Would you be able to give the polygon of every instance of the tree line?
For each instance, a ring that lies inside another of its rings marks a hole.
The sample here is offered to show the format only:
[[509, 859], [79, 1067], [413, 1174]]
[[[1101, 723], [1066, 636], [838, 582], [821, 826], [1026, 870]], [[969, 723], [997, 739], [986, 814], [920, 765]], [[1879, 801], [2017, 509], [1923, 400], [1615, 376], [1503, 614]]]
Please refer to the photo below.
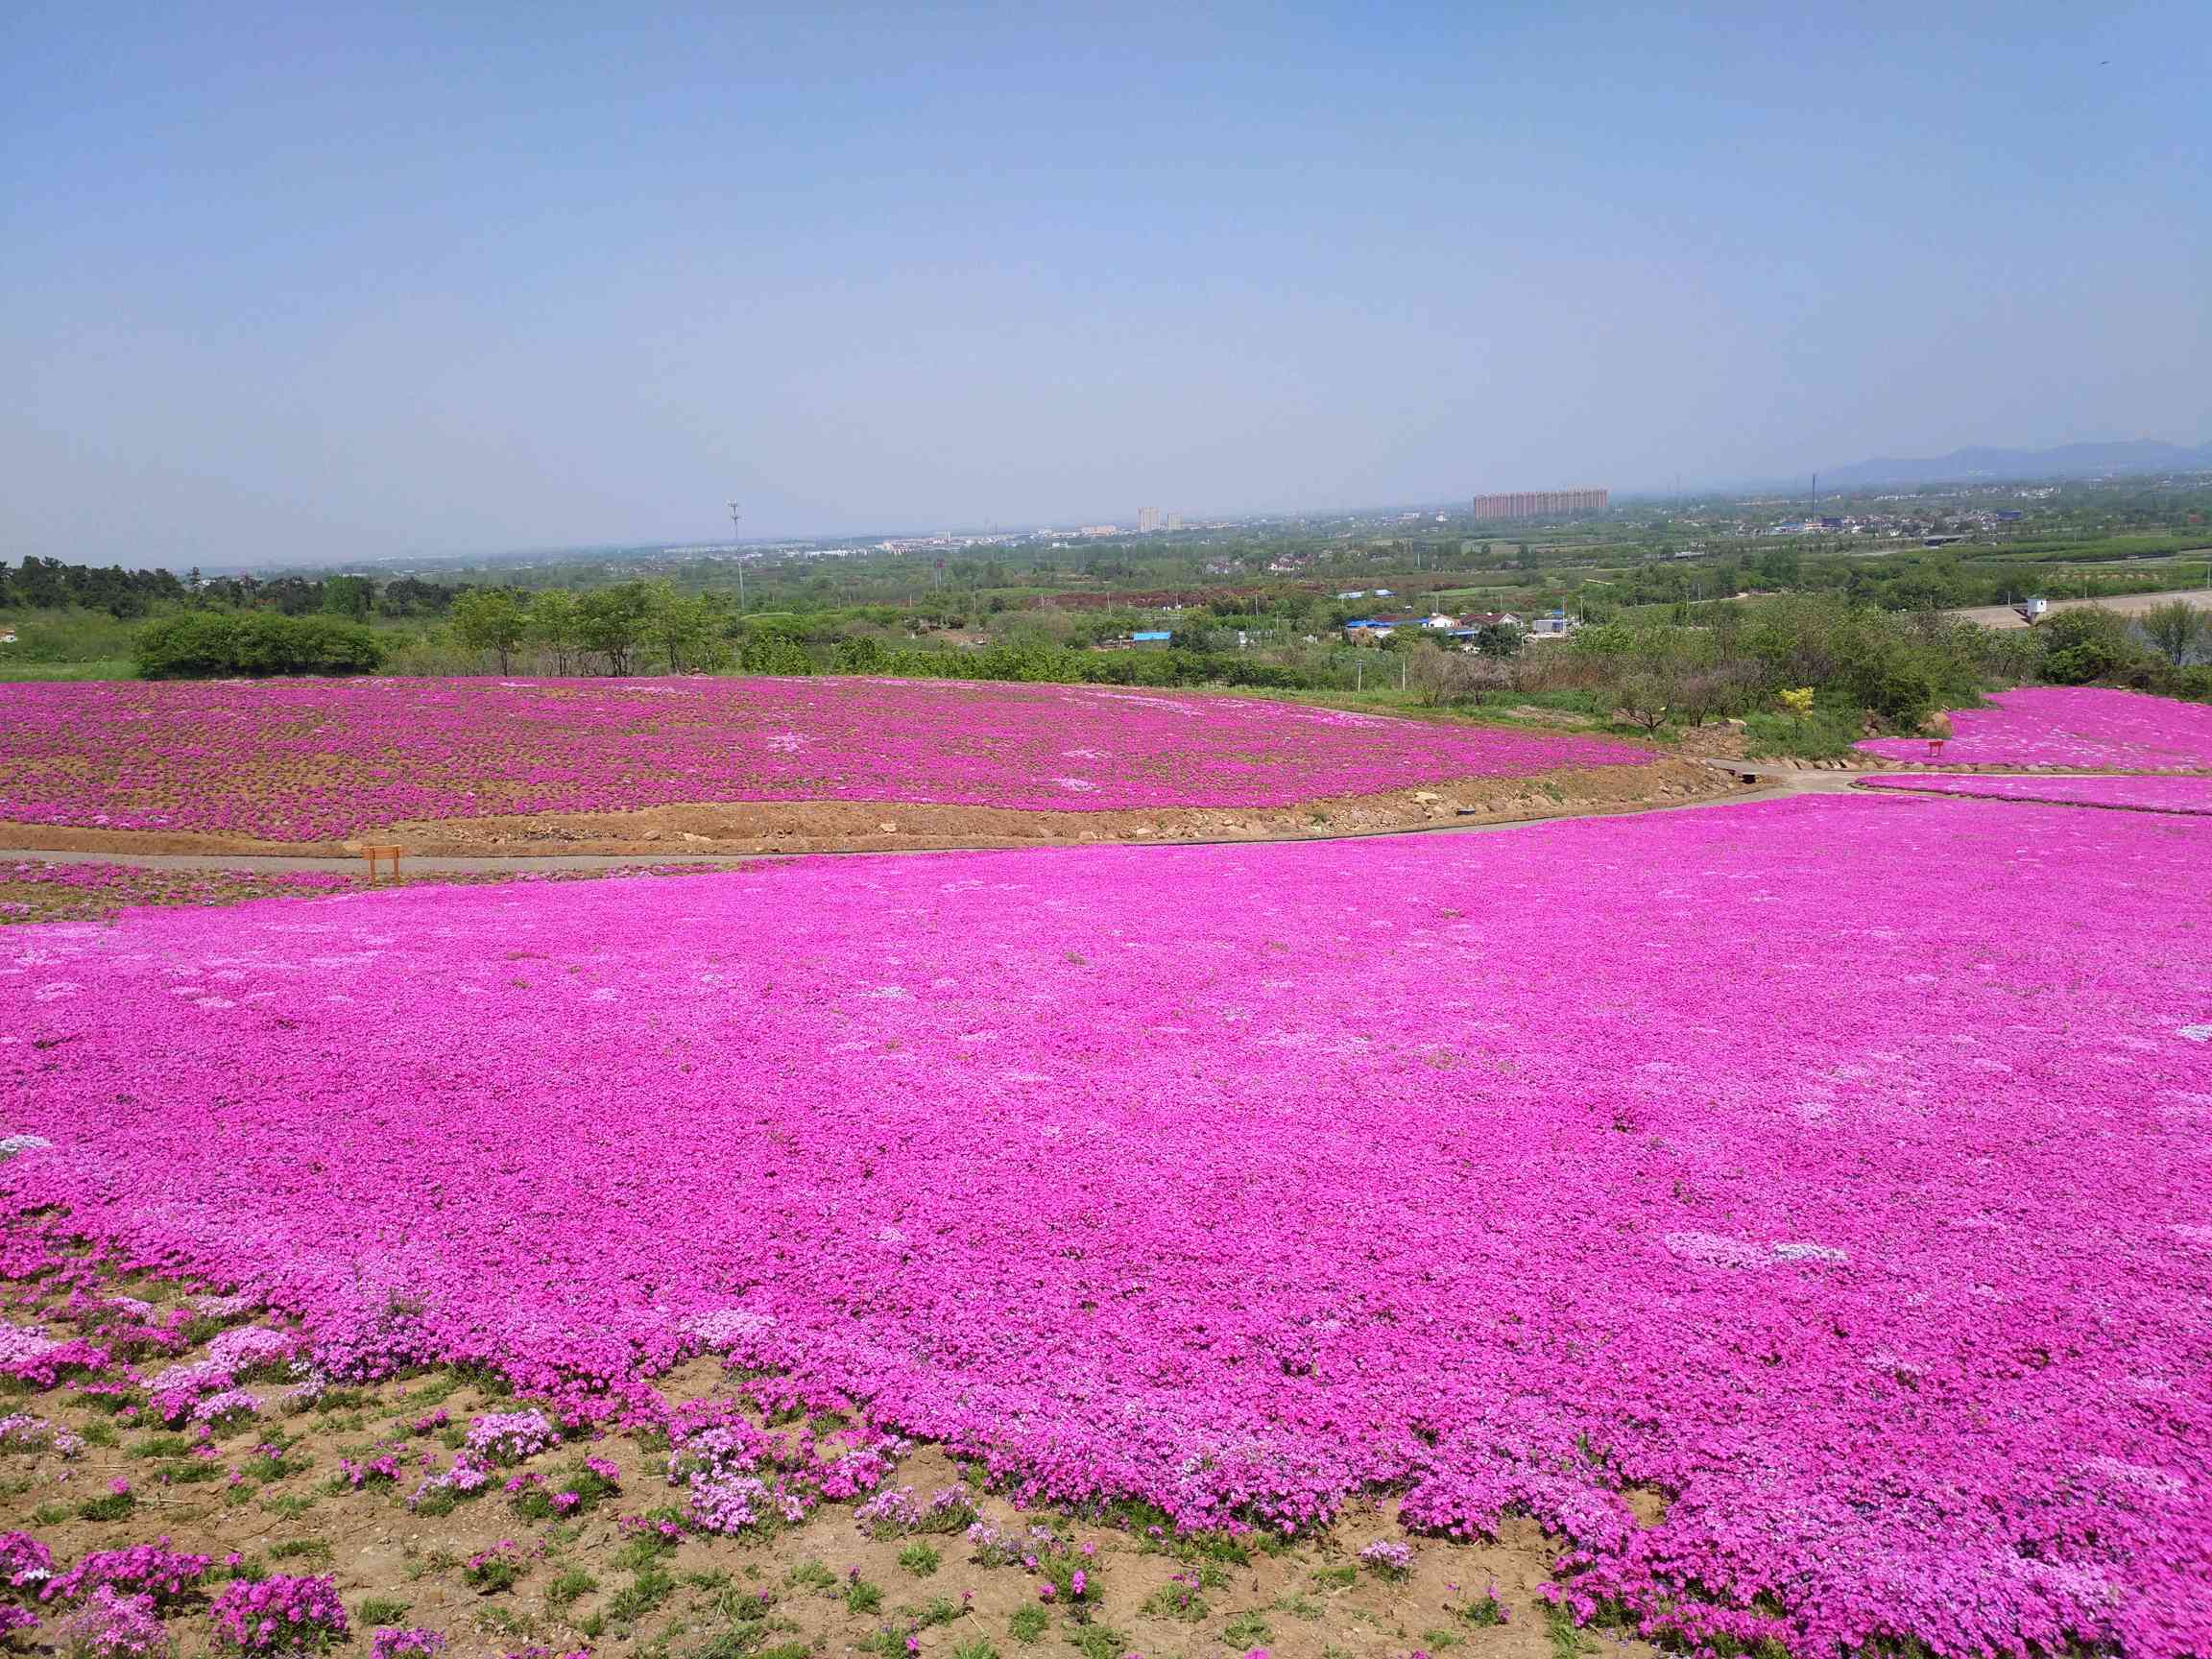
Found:
[[117, 566], [99, 567], [29, 555], [14, 567], [0, 560], [0, 610], [57, 611], [74, 609], [100, 612], [124, 622], [143, 618], [158, 611], [186, 608], [269, 611], [287, 617], [325, 614], [360, 622], [442, 617], [471, 584], [443, 584], [407, 576], [385, 582], [358, 575], [204, 578], [196, 566], [180, 577], [166, 569], [132, 570]]
[[2176, 601], [2132, 619], [2097, 607], [2058, 612], [2032, 630], [1996, 631], [1930, 612], [1898, 613], [1833, 592], [1779, 595], [1713, 609], [1698, 626], [1686, 626], [1650, 614], [1583, 628], [1567, 642], [1488, 658], [1415, 644], [1406, 665], [1407, 683], [1421, 701], [1438, 707], [1532, 701], [1577, 709], [1652, 734], [1727, 718], [1743, 720], [1753, 753], [1840, 757], [1862, 736], [1930, 732], [1940, 710], [1976, 705], [1984, 689], [2028, 683], [2114, 685], [2212, 702], [2212, 613]]

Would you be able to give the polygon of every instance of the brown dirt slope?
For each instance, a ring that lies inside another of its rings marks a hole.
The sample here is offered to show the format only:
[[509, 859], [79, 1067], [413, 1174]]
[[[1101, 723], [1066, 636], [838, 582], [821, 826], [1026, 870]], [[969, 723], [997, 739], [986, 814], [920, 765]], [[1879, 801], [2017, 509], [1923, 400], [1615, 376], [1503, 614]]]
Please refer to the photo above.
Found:
[[1725, 794], [1735, 786], [1718, 768], [1671, 757], [1647, 765], [1568, 769], [1522, 779], [1472, 779], [1378, 794], [1318, 800], [1286, 807], [1080, 811], [1043, 811], [955, 805], [834, 802], [700, 803], [615, 812], [534, 814], [396, 823], [345, 844], [267, 841], [245, 837], [0, 823], [0, 849], [130, 854], [325, 855], [375, 841], [400, 845], [413, 854], [515, 856], [566, 854], [638, 855], [917, 850], [1109, 842], [1178, 842], [1341, 836], [1418, 828], [1445, 821], [1491, 822], [1623, 811]]

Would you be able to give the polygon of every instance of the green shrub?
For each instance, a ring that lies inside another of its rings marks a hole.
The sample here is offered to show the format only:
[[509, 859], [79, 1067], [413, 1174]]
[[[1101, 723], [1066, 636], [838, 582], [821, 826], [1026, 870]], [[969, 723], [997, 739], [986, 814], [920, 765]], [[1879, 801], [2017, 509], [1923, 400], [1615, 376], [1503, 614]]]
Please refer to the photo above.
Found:
[[1745, 720], [1745, 754], [1752, 758], [1790, 757], [1815, 759], [1849, 757], [1860, 735], [1860, 720], [1851, 710], [1818, 709], [1805, 716], [1765, 713], [1751, 713]]
[[2180, 670], [2172, 677], [2169, 683], [2169, 694], [2183, 699], [2212, 703], [2212, 665], [2200, 665]]
[[2115, 613], [2092, 607], [2055, 613], [2033, 630], [2043, 648], [2039, 677], [2050, 685], [2082, 685], [2120, 678], [2132, 669], [2150, 667], [2147, 656], [2128, 636], [2126, 621]]
[[132, 648], [137, 672], [145, 679], [171, 679], [365, 674], [380, 667], [386, 655], [384, 641], [371, 628], [324, 615], [290, 617], [272, 612], [194, 612], [157, 620], [139, 630]]

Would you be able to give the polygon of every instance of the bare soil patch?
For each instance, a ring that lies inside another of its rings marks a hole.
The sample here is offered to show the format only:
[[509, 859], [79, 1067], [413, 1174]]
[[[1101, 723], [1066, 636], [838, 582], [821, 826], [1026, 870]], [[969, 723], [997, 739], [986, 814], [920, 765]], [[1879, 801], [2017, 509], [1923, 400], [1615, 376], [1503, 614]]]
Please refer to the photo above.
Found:
[[[684, 1510], [666, 1476], [667, 1440], [655, 1430], [602, 1429], [498, 1473], [554, 1489], [586, 1454], [618, 1469], [618, 1492], [565, 1519], [535, 1514], [496, 1481], [464, 1502], [412, 1508], [408, 1499], [477, 1413], [522, 1407], [497, 1382], [439, 1368], [378, 1383], [332, 1386], [311, 1405], [278, 1405], [283, 1386], [256, 1382], [262, 1413], [204, 1433], [156, 1422], [139, 1389], [12, 1386], [0, 1413], [22, 1411], [84, 1440], [73, 1455], [24, 1440], [0, 1449], [0, 1527], [26, 1528], [51, 1550], [58, 1572], [88, 1553], [162, 1540], [234, 1572], [328, 1575], [345, 1603], [359, 1656], [375, 1626], [435, 1629], [452, 1659], [578, 1651], [650, 1659], [805, 1659], [869, 1652], [882, 1659], [1117, 1659], [1127, 1653], [1236, 1659], [1258, 1647], [1282, 1659], [1400, 1659], [1413, 1649], [1475, 1659], [1539, 1659], [1599, 1649], [1596, 1632], [1561, 1627], [1541, 1594], [1566, 1543], [1527, 1521], [1508, 1520], [1493, 1542], [1407, 1537], [1387, 1497], [1351, 1508], [1325, 1533], [1290, 1541], [1267, 1532], [1183, 1537], [1126, 1516], [1021, 1506], [934, 1446], [914, 1448], [887, 1482], [920, 1494], [963, 1485], [981, 1523], [1015, 1537], [1045, 1524], [1086, 1555], [1091, 1585], [1080, 1608], [1040, 1601], [1039, 1579], [1017, 1562], [988, 1565], [960, 1532], [870, 1536], [849, 1502], [824, 1504], [801, 1523], [726, 1536], [657, 1524]], [[712, 1358], [696, 1358], [660, 1380], [670, 1402], [735, 1395], [743, 1384]], [[207, 1583], [166, 1612], [180, 1659], [210, 1653]], [[522, 1566], [511, 1584], [470, 1583], [468, 1563], [506, 1542]], [[1401, 1577], [1361, 1566], [1358, 1551], [1377, 1538], [1410, 1546], [1410, 1570]], [[396, 1449], [398, 1475], [352, 1484], [344, 1469]], [[60, 1310], [66, 1298], [31, 1289], [9, 1310], [15, 1319]], [[105, 1286], [164, 1303], [177, 1287], [140, 1279]], [[1655, 1650], [1612, 1629], [1604, 1647], [1632, 1659]], [[205, 1352], [198, 1344], [147, 1361], [146, 1370]]]
[[421, 855], [527, 856], [563, 854], [638, 855], [928, 850], [1115, 842], [1185, 842], [1339, 836], [1412, 829], [1448, 822], [1499, 822], [1623, 811], [1726, 794], [1736, 786], [1715, 768], [1678, 757], [1645, 765], [1571, 768], [1532, 777], [1472, 779], [1378, 794], [1323, 799], [1282, 807], [1044, 810], [902, 803], [805, 802], [705, 802], [613, 812], [542, 813], [393, 823], [348, 843], [284, 842], [201, 833], [92, 829], [0, 822], [0, 848], [22, 851], [311, 856], [356, 851], [363, 842], [392, 843]]

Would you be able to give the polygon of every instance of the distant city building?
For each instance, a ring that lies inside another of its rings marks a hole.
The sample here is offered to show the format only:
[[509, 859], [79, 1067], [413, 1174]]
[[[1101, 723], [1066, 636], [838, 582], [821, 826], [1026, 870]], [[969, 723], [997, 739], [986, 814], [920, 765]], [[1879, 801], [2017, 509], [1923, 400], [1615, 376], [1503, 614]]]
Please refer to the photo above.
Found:
[[1140, 533], [1146, 534], [1159, 531], [1161, 523], [1161, 513], [1157, 507], [1142, 507], [1138, 513], [1137, 527]]
[[1107, 537], [1119, 534], [1118, 525], [1103, 524], [1081, 526], [1072, 533], [1083, 537]]
[[1171, 532], [1180, 531], [1184, 528], [1184, 521], [1182, 516], [1178, 514], [1169, 514], [1166, 520], [1166, 529]]
[[1608, 508], [1609, 491], [1603, 489], [1584, 489], [1578, 490], [1479, 494], [1473, 498], [1473, 517], [1477, 519], [1508, 519], [1604, 513]]

